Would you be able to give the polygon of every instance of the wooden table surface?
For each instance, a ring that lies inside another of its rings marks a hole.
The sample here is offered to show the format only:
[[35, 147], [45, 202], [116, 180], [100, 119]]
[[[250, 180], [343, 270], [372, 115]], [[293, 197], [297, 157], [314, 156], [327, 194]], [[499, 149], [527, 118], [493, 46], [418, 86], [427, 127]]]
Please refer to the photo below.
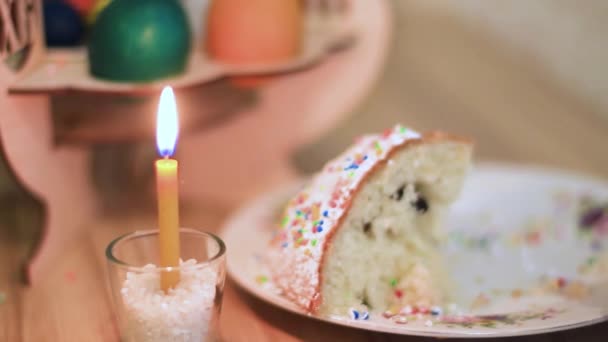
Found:
[[[341, 134], [325, 138], [321, 144], [323, 151], [298, 158], [299, 162], [314, 165], [345, 144], [354, 135], [371, 128], [376, 129], [401, 121], [423, 129], [443, 128], [472, 136], [477, 142], [478, 158], [547, 165], [570, 169], [608, 178], [608, 123], [593, 106], [571, 95], [540, 71], [538, 63], [532, 59], [512, 55], [489, 37], [467, 28], [456, 20], [400, 5], [402, 12], [394, 39], [395, 49], [377, 89], [358, 114], [340, 128]], [[122, 232], [153, 225], [153, 218], [140, 216], [133, 218], [101, 218], [87, 229], [74, 241], [40, 282], [31, 287], [21, 287], [14, 277], [19, 246], [0, 238], [0, 293], [0, 341], [117, 341], [106, 280], [104, 250], [108, 242]], [[241, 291], [228, 279], [220, 325], [225, 341], [424, 341], [430, 339], [366, 332], [309, 320], [277, 309], [260, 301]], [[574, 330], [512, 339], [519, 341], [605, 341], [608, 337], [608, 323]], [[201, 203], [195, 215], [185, 215], [182, 225], [217, 230], [230, 212], [229, 208], [217, 208]]]
[[[143, 217], [100, 220], [73, 242], [49, 272], [42, 277], [39, 283], [29, 287], [22, 287], [10, 274], [15, 271], [14, 245], [3, 244], [0, 249], [0, 290], [5, 294], [5, 301], [0, 307], [0, 341], [91, 341], [119, 341], [115, 327], [107, 279], [104, 249], [112, 239], [124, 232], [154, 225], [154, 219]], [[280, 310], [243, 292], [229, 278], [225, 290], [221, 320], [222, 335], [225, 341], [395, 341], [403, 340], [414, 341], [425, 341], [431, 339], [369, 332], [333, 325], [305, 318]], [[602, 324], [576, 330], [530, 337], [530, 341], [568, 341], [575, 338], [587, 341], [604, 341], [608, 330], [608, 325]], [[226, 213], [210, 209], [184, 218], [183, 225], [210, 228], [219, 227]], [[525, 337], [518, 340], [529, 340]]]

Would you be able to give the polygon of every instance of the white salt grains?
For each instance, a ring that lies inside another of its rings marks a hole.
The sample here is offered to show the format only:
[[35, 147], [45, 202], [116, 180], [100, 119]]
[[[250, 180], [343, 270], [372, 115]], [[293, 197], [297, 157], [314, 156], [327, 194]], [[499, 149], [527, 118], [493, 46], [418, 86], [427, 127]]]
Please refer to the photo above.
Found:
[[121, 296], [123, 300], [126, 340], [141, 342], [167, 342], [171, 341], [190, 342], [213, 341], [215, 312], [214, 303], [216, 289], [217, 273], [208, 267], [200, 268], [195, 267], [187, 268], [196, 264], [195, 260], [191, 259], [181, 264], [180, 283], [166, 294], [160, 288], [160, 275], [155, 265], [147, 265], [143, 268], [143, 272], [128, 272], [121, 291]]

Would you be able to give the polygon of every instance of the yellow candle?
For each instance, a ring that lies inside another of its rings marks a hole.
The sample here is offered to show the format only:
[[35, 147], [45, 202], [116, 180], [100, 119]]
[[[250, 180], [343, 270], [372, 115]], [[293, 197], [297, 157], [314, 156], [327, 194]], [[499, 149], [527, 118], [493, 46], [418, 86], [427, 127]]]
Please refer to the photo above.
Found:
[[[160, 255], [160, 267], [177, 267], [179, 263], [180, 250], [179, 231], [178, 175], [178, 164], [177, 160], [169, 158], [174, 152], [178, 134], [178, 123], [177, 112], [173, 90], [169, 87], [165, 87], [162, 92], [159, 104], [157, 120], [157, 144], [159, 152], [164, 159], [157, 160], [155, 164], [158, 208], [158, 216]], [[180, 278], [179, 270], [161, 272], [161, 287], [165, 292], [176, 285]]]
[[[158, 212], [158, 224], [160, 232], [160, 263], [161, 267], [174, 267], [179, 265], [180, 246], [179, 235], [178, 183], [177, 176], [178, 164], [176, 160], [172, 159], [162, 159], [155, 162], [156, 169]], [[178, 271], [161, 272], [161, 288], [165, 291], [175, 286], [179, 281], [180, 275]]]

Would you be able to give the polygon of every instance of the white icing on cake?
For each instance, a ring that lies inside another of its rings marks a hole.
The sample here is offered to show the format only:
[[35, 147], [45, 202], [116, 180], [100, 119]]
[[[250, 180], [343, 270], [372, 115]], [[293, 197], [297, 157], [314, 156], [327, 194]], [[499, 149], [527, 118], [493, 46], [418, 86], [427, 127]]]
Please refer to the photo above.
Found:
[[399, 125], [379, 135], [370, 135], [362, 137], [349, 149], [326, 165], [322, 172], [317, 175], [308, 186], [289, 202], [272, 243], [270, 261], [275, 275], [274, 280], [287, 297], [304, 307], [311, 309], [318, 294], [319, 279], [320, 275], [319, 268], [328, 237], [346, 213], [353, 194], [375, 165], [386, 159], [394, 148], [401, 145], [408, 140], [415, 140], [422, 137], [419, 133]]

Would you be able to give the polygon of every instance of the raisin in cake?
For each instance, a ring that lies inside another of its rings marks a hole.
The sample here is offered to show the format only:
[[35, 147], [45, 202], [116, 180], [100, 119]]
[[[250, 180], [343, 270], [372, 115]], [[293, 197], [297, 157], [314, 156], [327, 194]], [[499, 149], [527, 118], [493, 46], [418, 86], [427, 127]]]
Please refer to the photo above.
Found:
[[286, 297], [312, 313], [327, 314], [346, 314], [350, 308], [363, 306], [381, 310], [397, 305], [431, 306], [440, 304], [444, 295], [441, 263], [436, 256], [442, 234], [439, 225], [442, 215], [450, 204], [457, 197], [471, 161], [472, 145], [468, 140], [437, 132], [421, 134], [400, 125], [379, 135], [364, 136], [344, 153], [328, 163], [320, 173], [288, 203], [281, 221], [269, 248], [269, 259], [273, 280]]

